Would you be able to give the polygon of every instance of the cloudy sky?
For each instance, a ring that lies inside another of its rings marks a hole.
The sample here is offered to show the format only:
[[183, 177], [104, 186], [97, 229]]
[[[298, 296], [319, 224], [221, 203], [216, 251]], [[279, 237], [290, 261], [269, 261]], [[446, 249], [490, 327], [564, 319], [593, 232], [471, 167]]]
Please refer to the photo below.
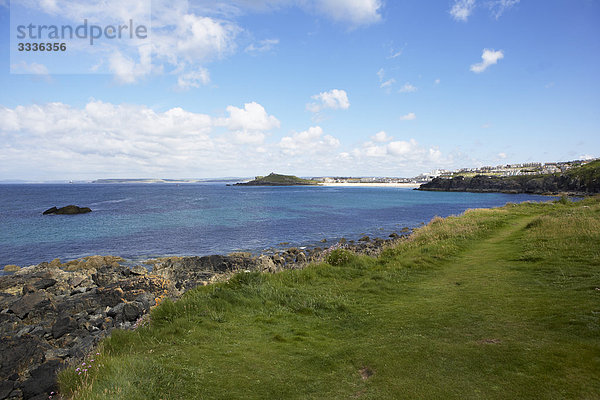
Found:
[[[436, 0], [432, 1], [352, 0], [194, 0], [108, 1], [101, 7], [73, 0], [12, 0], [0, 0], [0, 180], [18, 179], [37, 180], [150, 177], [173, 178], [245, 177], [276, 172], [307, 176], [340, 175], [367, 176], [413, 176], [430, 170], [537, 161], [544, 162], [600, 157], [600, 2], [589, 0]], [[78, 26], [84, 19], [106, 25], [113, 20], [152, 21], [146, 40], [100, 42], [90, 46], [85, 41], [69, 42], [65, 53], [17, 53], [16, 17]]]

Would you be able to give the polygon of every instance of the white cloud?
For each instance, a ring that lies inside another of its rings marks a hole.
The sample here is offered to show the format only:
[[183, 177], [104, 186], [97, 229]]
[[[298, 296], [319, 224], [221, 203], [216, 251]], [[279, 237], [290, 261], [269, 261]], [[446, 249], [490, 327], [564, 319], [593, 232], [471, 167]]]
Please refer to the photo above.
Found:
[[380, 0], [232, 0], [225, 2], [218, 0], [205, 0], [195, 7], [201, 12], [230, 17], [236, 17], [243, 14], [247, 11], [256, 12], [270, 12], [279, 10], [286, 7], [292, 7], [297, 6], [304, 10], [339, 22], [348, 24], [352, 27], [374, 23], [381, 20], [380, 12], [384, 2]]
[[354, 26], [366, 25], [381, 21], [380, 9], [382, 8], [381, 0], [311, 0], [307, 1], [301, 1], [300, 4], [312, 3], [312, 5], [317, 11], [326, 15], [335, 21], [346, 22]]
[[408, 82], [407, 81], [399, 90], [400, 93], [408, 93], [417, 91], [417, 88]]
[[256, 45], [253, 43], [246, 47], [245, 52], [254, 54], [259, 53], [267, 52], [271, 50], [278, 44], [279, 44], [279, 39], [266, 39], [258, 42]]
[[278, 119], [273, 116], [268, 115], [263, 106], [255, 102], [245, 104], [243, 109], [233, 106], [228, 106], [227, 110], [231, 116], [225, 120], [226, 126], [231, 130], [237, 130], [241, 129], [246, 130], [269, 130], [280, 126]]
[[138, 63], [132, 58], [125, 54], [123, 54], [118, 50], [112, 53], [109, 57], [108, 63], [109, 65], [109, 70], [114, 73], [115, 79], [119, 82], [129, 84], [134, 83], [145, 76], [150, 72], [149, 68], [150, 64], [148, 59], [150, 50], [150, 46], [147, 46], [139, 49], [141, 61]]
[[387, 135], [388, 134], [384, 131], [380, 131], [370, 138], [375, 142], [382, 143], [391, 141], [393, 138]]
[[490, 66], [496, 64], [499, 60], [505, 58], [502, 50], [496, 51], [492, 49], [484, 49], [481, 58], [482, 58], [482, 62], [471, 65], [470, 70], [475, 73], [480, 73], [486, 70]]
[[[197, 88], [207, 83], [197, 71], [205, 71], [209, 63], [233, 55], [238, 49], [239, 38], [249, 33], [239, 23], [239, 17], [248, 12], [271, 12], [290, 7], [298, 7], [307, 12], [314, 13], [345, 24], [353, 28], [381, 20], [382, 0], [234, 0], [227, 2], [212, 0], [193, 2], [186, 0], [152, 0], [152, 10], [151, 49], [143, 52], [137, 48], [143, 44], [137, 41], [126, 48], [95, 46], [94, 55], [95, 64], [91, 69], [106, 68], [115, 75], [117, 81], [124, 84], [133, 84], [152, 73], [156, 74], [167, 73], [176, 77], [178, 87], [186, 89]], [[28, 0], [22, 4], [32, 9], [80, 23], [85, 17], [91, 21], [112, 21], [116, 18], [139, 21], [149, 20], [147, 2], [108, 0], [102, 2], [102, 7], [98, 7], [97, 2], [82, 2], [78, 0]], [[278, 39], [269, 38], [245, 46], [245, 51], [252, 54], [270, 51], [279, 43]]]
[[392, 78], [386, 81], [381, 83], [380, 86], [382, 88], [390, 87], [392, 85], [397, 81], [393, 78]]
[[[472, 13], [476, 6], [476, 0], [454, 0], [454, 4], [450, 10], [450, 13], [455, 20], [466, 22]], [[483, 4], [488, 7], [491, 14], [495, 19], [499, 19], [506, 11], [518, 4], [521, 0], [488, 0]]]
[[507, 154], [503, 152], [499, 152], [501, 153], [497, 153], [499, 154], [497, 155], [499, 159], [505, 159], [507, 158]]
[[329, 153], [340, 145], [340, 141], [335, 137], [328, 135], [323, 136], [323, 131], [321, 127], [315, 126], [316, 127], [311, 127], [307, 130], [298, 133], [294, 133], [290, 136], [283, 137], [279, 143], [279, 146], [283, 153], [287, 155], [296, 155], [301, 154], [306, 155], [314, 153], [323, 152]]
[[441, 83], [441, 81], [439, 78], [435, 80], [434, 83], [437, 85]]
[[388, 59], [394, 59], [402, 55], [404, 49], [396, 50], [392, 48], [391, 47], [389, 54]]
[[597, 158], [592, 155], [588, 154], [584, 154], [579, 157], [579, 159], [584, 160], [591, 160]]
[[[403, 172], [404, 176], [416, 175], [415, 170], [426, 170], [442, 166], [447, 165], [452, 161], [444, 158], [441, 152], [435, 147], [431, 147], [427, 148], [419, 144], [414, 138], [407, 141], [398, 140], [394, 141], [384, 133], [381, 132], [372, 137], [373, 141], [369, 141], [364, 143], [359, 147], [347, 152], [340, 153], [339, 158], [340, 162], [350, 163], [356, 168], [360, 168], [378, 174], [386, 173], [398, 176], [398, 169], [411, 172]], [[374, 140], [381, 136], [380, 141]]]
[[487, 129], [491, 128], [492, 125], [489, 123], [485, 123], [480, 127], [483, 129]]
[[21, 62], [15, 64], [11, 64], [11, 73], [24, 74], [44, 75], [48, 75], [49, 71], [45, 65], [33, 62], [29, 63], [23, 61], [19, 61]]
[[350, 166], [352, 171], [360, 170], [362, 175], [412, 176], [438, 168], [448, 168], [454, 164], [453, 156], [444, 156], [436, 146], [423, 146], [414, 139], [404, 140], [394, 140], [384, 132], [380, 132], [371, 137], [371, 141], [365, 142], [360, 146], [339, 153], [336, 160], [339, 167]]
[[153, 29], [152, 44], [157, 58], [176, 66], [186, 63], [202, 63], [221, 58], [233, 53], [236, 48], [236, 38], [242, 29], [234, 23], [182, 12], [169, 18], [163, 17]]
[[185, 73], [178, 76], [178, 80], [177, 85], [180, 89], [185, 90], [192, 88], [198, 88], [202, 85], [207, 85], [210, 81], [210, 76], [209, 71], [205, 68], [199, 68], [196, 70]]
[[402, 120], [406, 121], [411, 120], [415, 120], [416, 118], [416, 114], [412, 112], [409, 113], [400, 117], [399, 119]]
[[313, 103], [308, 103], [306, 106], [307, 110], [316, 113], [321, 111], [325, 109], [348, 109], [350, 105], [346, 91], [337, 89], [334, 89], [327, 92], [322, 92], [316, 95], [311, 96], [313, 97], [311, 98], [318, 101]]
[[521, 0], [497, 0], [489, 3], [490, 10], [493, 16], [497, 19], [506, 11], [518, 4]]
[[0, 178], [23, 178], [36, 177], [50, 179], [61, 178], [72, 179], [143, 176], [158, 177], [184, 177], [223, 176], [225, 170], [239, 173], [263, 162], [252, 145], [260, 146], [268, 130], [279, 126], [279, 120], [268, 114], [260, 104], [248, 103], [242, 108], [231, 106], [227, 108], [228, 117], [221, 118], [176, 108], [158, 112], [146, 106], [130, 105], [117, 105], [96, 100], [92, 100], [82, 108], [73, 107], [62, 103], [22, 106], [11, 108], [0, 106], [0, 139], [3, 144], [0, 150]]
[[475, 0], [455, 0], [454, 4], [450, 10], [450, 13], [455, 20], [466, 22], [473, 11], [475, 4]]
[[413, 138], [409, 141], [398, 141], [390, 142], [387, 146], [387, 150], [386, 148], [388, 154], [394, 156], [404, 156], [419, 150], [417, 143]]
[[377, 75], [379, 79], [380, 84], [380, 88], [388, 89], [385, 91], [390, 92], [390, 87], [397, 81], [393, 78], [384, 81], [385, 76], [385, 72], [383, 68], [381, 68], [377, 73]]

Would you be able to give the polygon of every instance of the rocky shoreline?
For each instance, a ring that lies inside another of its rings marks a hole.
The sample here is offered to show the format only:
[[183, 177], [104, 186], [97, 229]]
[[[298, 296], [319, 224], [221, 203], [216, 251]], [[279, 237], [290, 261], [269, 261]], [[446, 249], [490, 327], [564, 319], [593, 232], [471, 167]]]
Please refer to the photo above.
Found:
[[47, 399], [50, 393], [57, 390], [56, 375], [59, 370], [75, 364], [88, 354], [96, 344], [114, 329], [134, 329], [156, 305], [166, 298], [177, 299], [186, 291], [195, 287], [227, 279], [235, 273], [255, 271], [273, 273], [287, 269], [298, 269], [323, 259], [334, 248], [347, 248], [360, 254], [377, 255], [381, 250], [411, 233], [406, 227], [401, 234], [392, 233], [388, 239], [363, 237], [355, 242], [342, 240], [327, 248], [290, 248], [256, 256], [246, 253], [237, 253], [199, 257], [169, 257], [149, 260], [145, 263], [151, 267], [122, 265], [125, 260], [111, 256], [92, 256], [63, 263], [58, 259], [19, 269], [12, 274], [0, 276], [0, 399]]
[[600, 182], [593, 180], [586, 181], [586, 180], [564, 174], [565, 175], [530, 175], [507, 177], [502, 177], [479, 175], [472, 177], [467, 177], [459, 176], [452, 178], [435, 178], [431, 181], [420, 186], [417, 190], [430, 191], [475, 192], [498, 192], [514, 194], [520, 193], [550, 195], [558, 195], [562, 194], [575, 195], [579, 196], [600, 193]]

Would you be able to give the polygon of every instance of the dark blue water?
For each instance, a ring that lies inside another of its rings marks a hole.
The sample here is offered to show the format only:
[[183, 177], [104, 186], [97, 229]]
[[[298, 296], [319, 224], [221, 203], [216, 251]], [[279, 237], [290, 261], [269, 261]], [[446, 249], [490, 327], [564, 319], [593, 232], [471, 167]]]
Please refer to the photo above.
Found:
[[[401, 188], [285, 187], [230, 187], [220, 184], [132, 184], [114, 185], [86, 184], [0, 185], [0, 266], [8, 264], [28, 265], [59, 258], [63, 261], [95, 254], [121, 256], [132, 260], [167, 255], [192, 255], [225, 254], [237, 250], [260, 251], [289, 241], [285, 247], [318, 245], [323, 237], [330, 243], [341, 238], [356, 239], [361, 235], [385, 237], [406, 227], [415, 227], [437, 215], [444, 216], [460, 213], [469, 208], [491, 207], [528, 200], [548, 200], [547, 197], [526, 195], [424, 192]], [[53, 206], [61, 207], [71, 204], [93, 208], [93, 213], [72, 216], [42, 215], [43, 211]]]

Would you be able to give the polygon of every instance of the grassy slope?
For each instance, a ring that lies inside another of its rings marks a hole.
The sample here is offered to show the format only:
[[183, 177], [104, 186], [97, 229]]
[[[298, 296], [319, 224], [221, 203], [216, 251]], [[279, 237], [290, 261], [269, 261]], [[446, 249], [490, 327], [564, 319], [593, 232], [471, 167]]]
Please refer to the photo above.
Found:
[[336, 253], [328, 263], [273, 275], [241, 274], [228, 283], [192, 290], [178, 303], [166, 303], [152, 311], [152, 326], [133, 332], [116, 332], [101, 348], [101, 354], [83, 380], [70, 369], [60, 376], [64, 393], [77, 389], [74, 399], [180, 399], [203, 398], [309, 399], [456, 398], [490, 399], [523, 398], [600, 398], [600, 251], [600, 198], [573, 204], [534, 204], [510, 205], [500, 209], [471, 211], [458, 218], [437, 219], [418, 231], [407, 241], [376, 259]]
[[600, 179], [600, 160], [596, 160], [588, 163], [582, 166], [578, 167], [566, 172], [566, 176], [567, 175], [573, 178], [579, 178], [583, 182], [585, 182], [586, 186], [590, 187], [595, 184], [597, 186]]

